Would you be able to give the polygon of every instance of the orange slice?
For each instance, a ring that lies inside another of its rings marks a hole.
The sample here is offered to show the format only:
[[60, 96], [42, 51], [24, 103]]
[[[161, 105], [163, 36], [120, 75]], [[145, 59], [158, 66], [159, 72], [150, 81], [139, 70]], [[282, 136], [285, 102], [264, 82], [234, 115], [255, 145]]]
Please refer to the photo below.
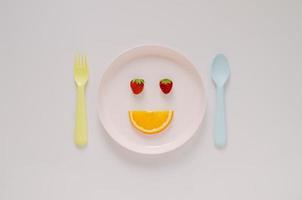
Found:
[[171, 110], [166, 110], [164, 111], [129, 111], [129, 118], [133, 126], [138, 130], [146, 134], [154, 134], [158, 133], [162, 131], [168, 127], [173, 117], [173, 111]]

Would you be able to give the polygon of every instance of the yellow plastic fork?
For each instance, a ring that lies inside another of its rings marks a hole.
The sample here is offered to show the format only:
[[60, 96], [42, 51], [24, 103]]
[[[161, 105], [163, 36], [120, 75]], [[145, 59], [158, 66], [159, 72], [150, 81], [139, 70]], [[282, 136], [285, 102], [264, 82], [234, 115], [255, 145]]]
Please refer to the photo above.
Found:
[[82, 56], [78, 55], [75, 59], [74, 70], [74, 76], [77, 88], [77, 93], [76, 114], [75, 136], [74, 140], [77, 146], [82, 147], [86, 146], [86, 145], [88, 141], [88, 137], [87, 120], [86, 115], [85, 94], [85, 87], [88, 80], [88, 69], [87, 60], [86, 56]]

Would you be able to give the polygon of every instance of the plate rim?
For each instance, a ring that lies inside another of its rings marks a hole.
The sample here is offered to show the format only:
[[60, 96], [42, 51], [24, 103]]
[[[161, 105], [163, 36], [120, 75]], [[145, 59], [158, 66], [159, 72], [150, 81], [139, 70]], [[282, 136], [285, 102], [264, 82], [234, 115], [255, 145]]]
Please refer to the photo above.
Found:
[[[105, 69], [101, 75], [101, 77], [98, 85], [97, 96], [97, 113], [99, 120], [107, 135], [119, 145], [131, 152], [134, 152], [139, 154], [150, 155], [157, 155], [167, 153], [173, 151], [178, 148], [182, 146], [190, 140], [197, 132], [201, 125], [204, 120], [207, 110], [207, 97], [204, 82], [204, 80], [200, 73], [199, 69], [182, 53], [179, 51], [165, 45], [153, 44], [143, 44], [145, 45], [134, 46], [136, 47], [126, 49], [116, 57], [110, 63]], [[110, 132], [106, 126], [103, 122], [104, 121], [103, 116], [100, 111], [101, 110], [100, 105], [101, 96], [100, 93], [103, 81], [105, 75], [109, 70], [113, 64], [123, 56], [134, 51], [146, 49], [147, 48], [157, 48], [166, 50], [171, 52], [175, 54], [179, 57], [181, 57], [190, 65], [191, 65], [197, 74], [202, 84], [202, 88], [204, 92], [204, 107], [202, 115], [198, 124], [192, 134], [184, 140], [181, 142], [175, 144], [177, 145], [173, 145], [169, 148], [164, 148], [163, 150], [149, 151], [140, 151], [136, 148], [132, 148], [120, 142], [114, 137], [108, 132]]]

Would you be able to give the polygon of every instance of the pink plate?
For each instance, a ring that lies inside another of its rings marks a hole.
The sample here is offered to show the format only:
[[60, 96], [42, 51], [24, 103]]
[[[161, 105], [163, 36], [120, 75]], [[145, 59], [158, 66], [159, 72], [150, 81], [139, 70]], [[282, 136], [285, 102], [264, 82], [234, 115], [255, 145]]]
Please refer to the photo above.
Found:
[[[159, 154], [171, 151], [182, 145], [192, 137], [197, 130], [204, 117], [206, 106], [206, 99], [204, 86], [202, 78], [196, 68], [189, 60], [179, 53], [169, 48], [161, 46], [142, 46], [130, 50], [124, 53], [114, 60], [105, 72], [101, 80], [98, 92], [98, 111], [100, 120], [106, 131], [111, 137], [114, 140], [122, 146], [134, 152], [145, 154]], [[140, 133], [132, 127], [128, 115], [128, 110], [174, 110], [174, 116], [171, 123], [168, 128], [159, 134], [153, 135], [147, 135]], [[143, 92], [138, 95], [133, 95], [130, 88], [129, 83], [133, 78], [140, 78], [145, 80], [145, 87]], [[163, 94], [159, 86], [159, 81], [164, 78], [170, 78], [173, 82], [173, 88], [171, 93], [167, 95]]]

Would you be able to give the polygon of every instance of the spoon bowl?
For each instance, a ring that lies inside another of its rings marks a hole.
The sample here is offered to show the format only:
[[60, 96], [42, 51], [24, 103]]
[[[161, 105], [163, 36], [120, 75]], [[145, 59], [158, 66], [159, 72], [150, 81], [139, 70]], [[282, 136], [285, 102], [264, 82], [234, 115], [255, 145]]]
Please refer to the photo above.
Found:
[[229, 78], [230, 74], [230, 70], [227, 58], [222, 54], [218, 54], [214, 59], [212, 66], [212, 78], [217, 86], [222, 86], [226, 83]]

